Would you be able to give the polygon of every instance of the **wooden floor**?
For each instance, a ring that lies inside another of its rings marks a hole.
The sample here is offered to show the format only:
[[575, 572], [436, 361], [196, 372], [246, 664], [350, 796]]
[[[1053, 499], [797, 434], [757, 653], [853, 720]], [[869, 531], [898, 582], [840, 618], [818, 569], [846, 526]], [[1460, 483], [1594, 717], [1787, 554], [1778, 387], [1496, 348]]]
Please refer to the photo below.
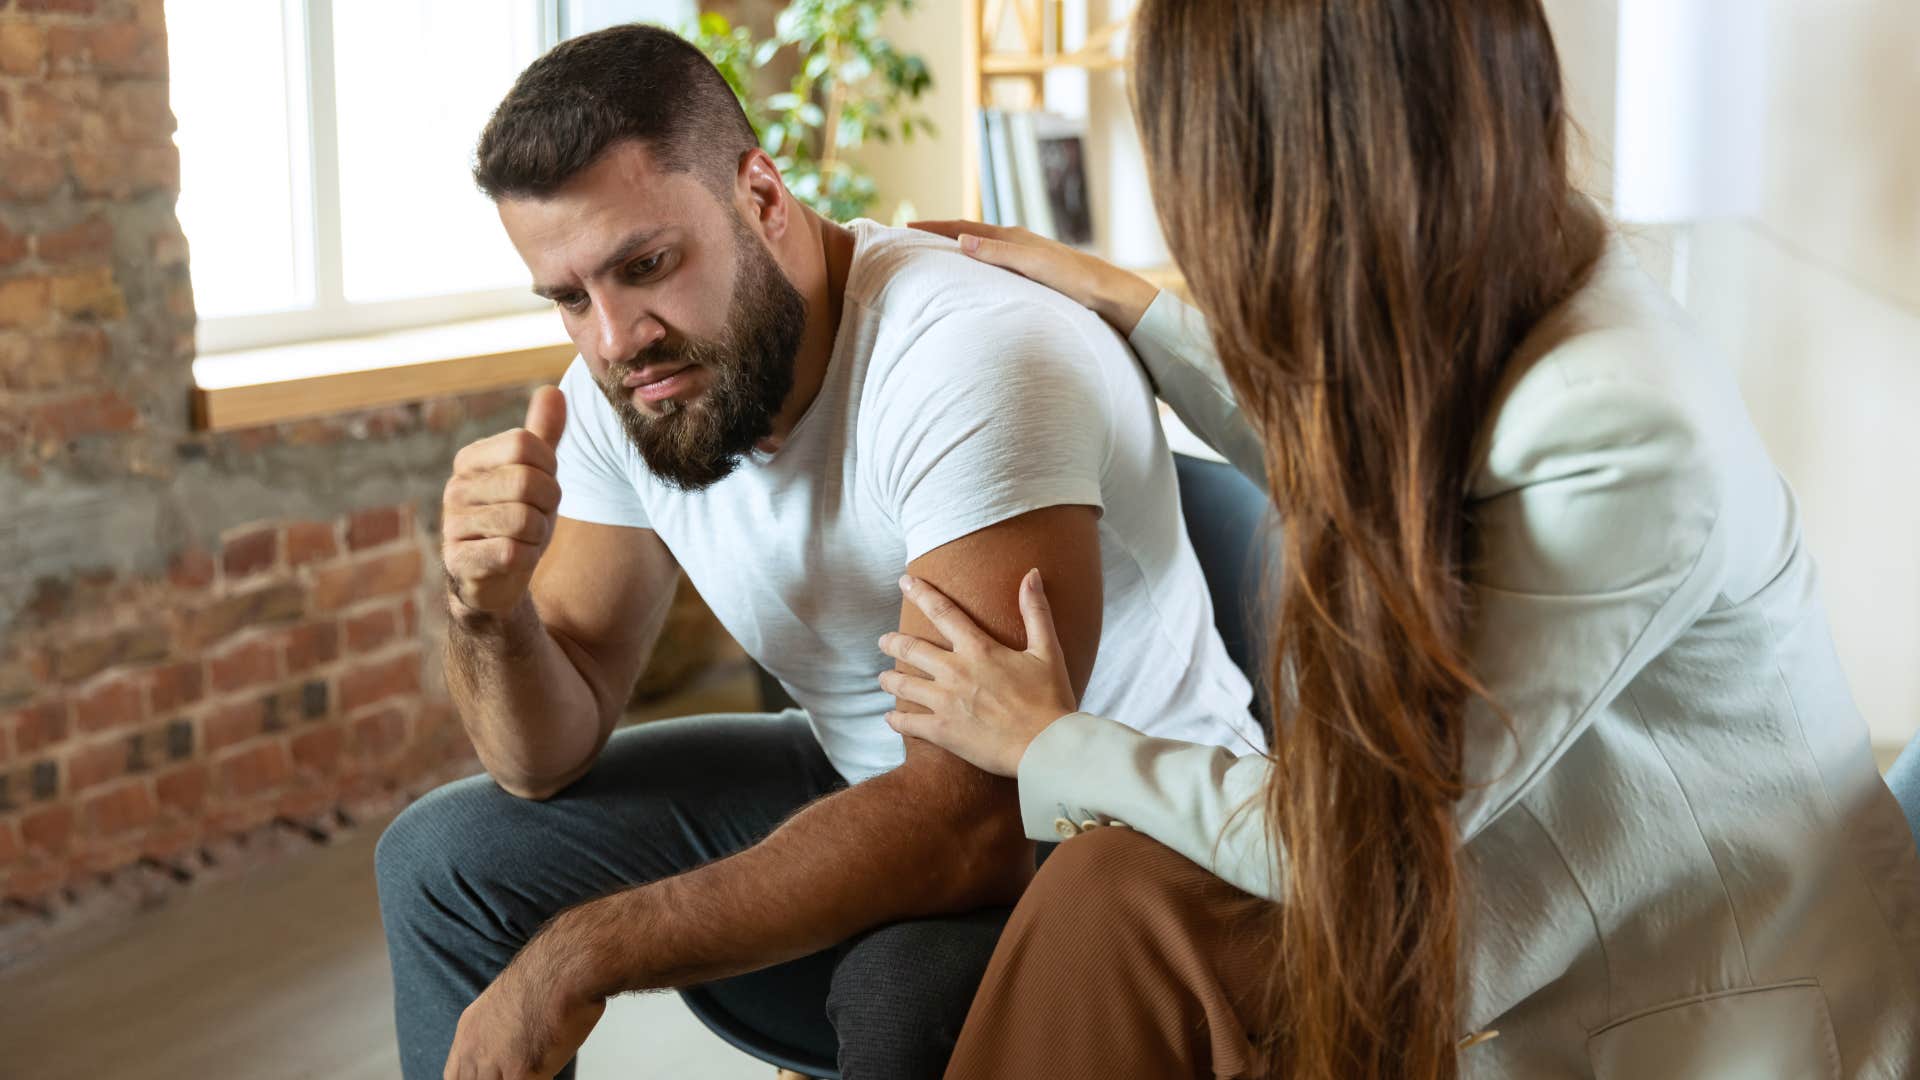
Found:
[[[313, 851], [201, 887], [157, 911], [63, 940], [58, 949], [0, 977], [0, 1078], [10, 1080], [388, 1080], [398, 1075], [391, 1016], [392, 997], [371, 871], [376, 822]], [[773, 1068], [744, 1057], [704, 1031], [673, 995], [617, 998], [581, 1053], [580, 1080], [679, 1080], [772, 1080]], [[751, 685], [728, 676], [648, 711], [668, 715], [750, 708]]]
[[[0, 1080], [391, 1080], [399, 1075], [392, 1017], [392, 994], [372, 872], [374, 847], [382, 823], [370, 823], [326, 845], [221, 881], [196, 886], [173, 903], [110, 926], [77, 932], [15, 970], [0, 973]], [[579, 1080], [772, 1080], [775, 1069], [736, 1052], [703, 1029], [673, 994], [619, 997], [612, 1004], [580, 1055]], [[693, 692], [648, 711], [671, 715], [752, 708], [750, 681], [707, 680]]]

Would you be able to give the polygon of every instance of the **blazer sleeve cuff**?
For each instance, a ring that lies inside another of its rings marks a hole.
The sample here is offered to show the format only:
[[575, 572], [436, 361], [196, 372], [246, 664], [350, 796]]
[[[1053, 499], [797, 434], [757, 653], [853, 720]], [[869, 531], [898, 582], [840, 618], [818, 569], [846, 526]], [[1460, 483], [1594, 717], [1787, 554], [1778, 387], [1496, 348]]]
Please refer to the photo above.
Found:
[[1016, 770], [1023, 826], [1030, 839], [1055, 842], [1072, 837], [1078, 831], [1079, 823], [1093, 818], [1074, 789], [1099, 770], [1090, 766], [1089, 755], [1098, 755], [1103, 743], [1141, 737], [1137, 731], [1113, 721], [1081, 711], [1063, 716], [1047, 727], [1030, 743]]

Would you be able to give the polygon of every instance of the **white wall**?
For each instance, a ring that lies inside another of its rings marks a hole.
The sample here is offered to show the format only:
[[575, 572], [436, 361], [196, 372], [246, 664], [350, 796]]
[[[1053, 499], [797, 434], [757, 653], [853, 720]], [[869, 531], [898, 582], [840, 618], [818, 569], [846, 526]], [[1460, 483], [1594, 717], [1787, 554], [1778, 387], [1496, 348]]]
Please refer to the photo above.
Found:
[[[1756, 221], [1706, 223], [1694, 231], [1688, 307], [1738, 370], [1747, 405], [1800, 502], [1808, 541], [1819, 563], [1836, 639], [1858, 701], [1880, 743], [1899, 744], [1920, 730], [1920, 391], [1920, 130], [1913, 119], [1920, 97], [1920, 5], [1910, 0], [1753, 0], [1753, 17], [1769, 19], [1770, 68], [1764, 205]], [[1604, 197], [1613, 117], [1616, 0], [1547, 0], [1568, 80], [1571, 106], [1590, 139], [1589, 186]], [[1647, 227], [1633, 237], [1651, 273], [1666, 275], [1672, 233]]]
[[[1800, 501], [1843, 661], [1878, 742], [1898, 744], [1920, 729], [1920, 378], [1920, 102], [1920, 4], [1912, 0], [1752, 0], [1753, 17], [1769, 19], [1771, 82], [1765, 205], [1758, 221], [1705, 224], [1694, 233], [1689, 307], [1738, 368], [1749, 408]], [[961, 5], [958, 0], [926, 0], [910, 18], [895, 21], [898, 42], [927, 56], [938, 84], [929, 110], [943, 126], [941, 138], [869, 153], [884, 197], [876, 215], [887, 219], [897, 198], [909, 197], [922, 216], [951, 216], [960, 207]], [[1613, 121], [1616, 0], [1546, 0], [1565, 68], [1571, 106], [1589, 141], [1582, 180], [1604, 198]], [[1650, 273], [1666, 275], [1671, 234], [1649, 227], [1632, 237]]]

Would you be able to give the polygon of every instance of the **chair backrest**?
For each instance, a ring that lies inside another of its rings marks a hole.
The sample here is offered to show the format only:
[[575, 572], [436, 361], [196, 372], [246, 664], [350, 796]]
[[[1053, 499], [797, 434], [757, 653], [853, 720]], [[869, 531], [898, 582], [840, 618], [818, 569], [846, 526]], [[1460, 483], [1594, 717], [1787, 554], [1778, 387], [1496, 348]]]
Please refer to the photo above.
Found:
[[1920, 845], [1920, 735], [1916, 735], [1885, 773], [1885, 780], [1903, 809], [1917, 845]]
[[[1265, 492], [1230, 465], [1176, 453], [1174, 457], [1183, 517], [1211, 596], [1216, 625], [1233, 660], [1258, 688], [1265, 650], [1265, 609], [1260, 599], [1268, 560], [1277, 556], [1276, 538], [1270, 526], [1271, 507]], [[1264, 719], [1264, 698], [1257, 703]]]

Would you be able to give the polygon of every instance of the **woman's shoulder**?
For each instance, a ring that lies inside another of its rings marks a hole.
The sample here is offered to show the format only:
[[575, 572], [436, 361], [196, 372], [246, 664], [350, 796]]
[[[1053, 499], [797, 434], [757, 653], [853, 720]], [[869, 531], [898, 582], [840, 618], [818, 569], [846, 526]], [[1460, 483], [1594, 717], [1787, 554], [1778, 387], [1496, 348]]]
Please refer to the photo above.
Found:
[[1748, 419], [1730, 368], [1616, 240], [1581, 291], [1542, 321], [1518, 350], [1481, 434], [1482, 449], [1470, 492], [1483, 542], [1494, 548], [1525, 549], [1541, 556], [1544, 581], [1603, 590], [1652, 567], [1691, 562], [1701, 555], [1731, 498], [1746, 490], [1752, 476], [1773, 471]]

